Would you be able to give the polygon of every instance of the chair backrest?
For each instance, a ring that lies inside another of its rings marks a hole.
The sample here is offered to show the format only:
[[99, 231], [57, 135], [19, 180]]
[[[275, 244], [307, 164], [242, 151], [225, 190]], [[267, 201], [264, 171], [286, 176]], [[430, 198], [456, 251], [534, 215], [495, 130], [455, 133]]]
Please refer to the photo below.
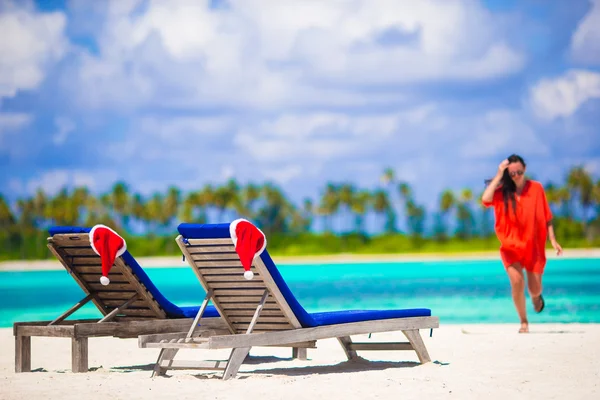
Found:
[[119, 311], [111, 321], [159, 319], [163, 319], [167, 317], [165, 310], [161, 307], [131, 266], [131, 256], [128, 252], [117, 258], [109, 274], [110, 283], [105, 286], [100, 283], [101, 271], [101, 259], [93, 250], [90, 245], [89, 234], [85, 232], [78, 233], [54, 233], [48, 240], [48, 246], [51, 251], [63, 265], [85, 293], [92, 296], [92, 301], [103, 315], [106, 315], [136, 296], [136, 299], [123, 309]]
[[[300, 323], [265, 264], [262, 258], [255, 258], [251, 269], [254, 274], [253, 280], [246, 280], [243, 275], [244, 270], [231, 238], [223, 234], [229, 230], [225, 230], [219, 224], [217, 237], [186, 237], [179, 235], [176, 240], [182, 252], [198, 278], [205, 290], [213, 292], [212, 301], [215, 307], [228, 325], [231, 333], [245, 333], [250, 325], [254, 314], [266, 290], [269, 294], [267, 300], [254, 327], [252, 332], [260, 332], [286, 330], [301, 327]], [[203, 225], [194, 226], [190, 224], [193, 228], [202, 230]]]

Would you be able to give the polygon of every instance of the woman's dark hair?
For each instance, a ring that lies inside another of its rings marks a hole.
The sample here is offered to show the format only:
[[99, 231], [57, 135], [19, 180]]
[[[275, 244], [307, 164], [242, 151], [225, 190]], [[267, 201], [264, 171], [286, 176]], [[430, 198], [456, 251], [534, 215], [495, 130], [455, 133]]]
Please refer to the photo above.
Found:
[[[516, 216], [516, 186], [514, 182], [511, 178], [507, 167], [503, 173], [502, 180], [501, 178], [502, 191], [505, 209], [505, 213], [509, 214], [508, 213], [508, 204], [510, 200], [512, 207], [513, 211]], [[525, 168], [526, 166], [525, 161], [519, 155], [513, 154], [507, 158], [510, 164], [520, 162]]]
[[[503, 173], [502, 178], [500, 182], [504, 201], [505, 211], [508, 215], [508, 208], [509, 200], [512, 205], [513, 212], [514, 212], [516, 216], [516, 186], [514, 182], [511, 178], [509, 172], [507, 167]], [[511, 165], [513, 163], [520, 162], [526, 168], [526, 164], [521, 156], [515, 154], [511, 154], [507, 159]], [[487, 186], [493, 179], [485, 179], [485, 185]]]

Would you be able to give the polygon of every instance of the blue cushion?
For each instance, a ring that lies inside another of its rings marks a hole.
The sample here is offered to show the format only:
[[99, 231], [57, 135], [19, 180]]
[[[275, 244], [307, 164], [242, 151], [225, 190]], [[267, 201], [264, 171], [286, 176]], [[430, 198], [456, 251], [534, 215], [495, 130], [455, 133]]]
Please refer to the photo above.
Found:
[[[184, 307], [180, 307], [172, 303], [164, 297], [145, 272], [130, 253], [127, 251], [121, 256], [131, 268], [134, 273], [143, 284], [166, 313], [169, 318], [194, 318], [199, 310], [199, 306]], [[49, 234], [52, 236], [56, 234], [81, 233], [88, 233], [92, 228], [84, 227], [57, 226], [49, 228]], [[214, 306], [208, 306], [204, 312], [203, 317], [219, 317], [219, 313]]]
[[345, 323], [379, 320], [395, 318], [418, 317], [431, 316], [431, 309], [417, 308], [419, 309], [404, 309], [382, 310], [350, 310], [326, 312], [314, 313], [310, 314], [316, 323], [316, 326], [331, 325]]
[[[261, 255], [261, 259], [270, 273], [273, 279], [300, 323], [304, 327], [313, 327], [325, 325], [395, 318], [431, 316], [431, 309], [412, 309], [384, 310], [350, 310], [315, 313], [308, 313], [297, 300], [278, 270], [269, 254], [266, 249]], [[229, 224], [195, 224], [183, 223], [178, 226], [179, 233], [186, 239], [230, 238]]]

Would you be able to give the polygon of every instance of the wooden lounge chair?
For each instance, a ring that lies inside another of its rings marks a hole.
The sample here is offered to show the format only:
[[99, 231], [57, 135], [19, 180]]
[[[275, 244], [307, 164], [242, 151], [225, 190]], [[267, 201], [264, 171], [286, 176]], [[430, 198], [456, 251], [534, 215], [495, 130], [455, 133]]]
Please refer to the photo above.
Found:
[[[109, 274], [110, 282], [106, 287], [99, 282], [101, 274], [101, 259], [91, 248], [89, 240], [89, 228], [73, 227], [57, 227], [49, 230], [48, 247], [79, 285], [85, 294], [83, 299], [52, 321], [18, 322], [14, 324], [15, 348], [15, 372], [27, 372], [31, 370], [31, 336], [66, 337], [72, 339], [72, 372], [88, 372], [88, 337], [112, 336], [120, 338], [134, 338], [141, 334], [176, 332], [189, 328], [200, 307], [178, 307], [163, 296], [129, 252], [117, 258]], [[200, 330], [212, 329], [221, 330], [228, 328], [213, 306], [205, 308]], [[101, 319], [65, 320], [90, 300], [95, 305], [103, 316]]]
[[[439, 328], [439, 318], [431, 316], [430, 309], [379, 310], [359, 310], [317, 313], [309, 314], [298, 302], [278, 271], [266, 250], [255, 259], [251, 269], [255, 277], [251, 280], [244, 279], [242, 265], [229, 234], [229, 224], [206, 225], [182, 224], [178, 227], [180, 234], [176, 240], [184, 255], [207, 293], [204, 304], [211, 300], [227, 324], [230, 334], [216, 335], [197, 333], [192, 324], [187, 332], [164, 334], [142, 335], [138, 338], [140, 348], [162, 348], [154, 373], [163, 374], [169, 369], [203, 369], [224, 370], [223, 379], [234, 378], [252, 346], [290, 345], [303, 350], [313, 347], [317, 339], [336, 338], [343, 348], [348, 359], [356, 359], [358, 350], [415, 350], [421, 363], [430, 362], [430, 357], [418, 330]], [[206, 362], [202, 363], [174, 360], [177, 350], [187, 348], [210, 349], [233, 349], [227, 362]], [[354, 343], [350, 336], [389, 331], [402, 331], [409, 342], [379, 343]], [[202, 318], [202, 306], [196, 318]]]

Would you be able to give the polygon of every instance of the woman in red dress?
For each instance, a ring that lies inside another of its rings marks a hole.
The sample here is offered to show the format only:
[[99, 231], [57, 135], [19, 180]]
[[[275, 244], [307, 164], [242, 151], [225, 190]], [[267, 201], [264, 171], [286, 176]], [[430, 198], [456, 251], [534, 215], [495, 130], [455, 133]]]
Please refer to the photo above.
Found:
[[539, 182], [525, 178], [526, 164], [521, 157], [513, 154], [500, 164], [496, 176], [492, 179], [482, 195], [482, 202], [485, 206], [494, 208], [496, 234], [501, 244], [500, 254], [511, 284], [513, 300], [521, 322], [520, 333], [525, 333], [529, 331], [526, 309], [524, 269], [526, 271], [528, 288], [535, 312], [543, 311], [545, 305], [542, 293], [542, 277], [546, 263], [545, 247], [548, 237], [558, 256], [562, 254], [562, 249], [556, 240], [552, 223], [552, 214], [542, 185]]

